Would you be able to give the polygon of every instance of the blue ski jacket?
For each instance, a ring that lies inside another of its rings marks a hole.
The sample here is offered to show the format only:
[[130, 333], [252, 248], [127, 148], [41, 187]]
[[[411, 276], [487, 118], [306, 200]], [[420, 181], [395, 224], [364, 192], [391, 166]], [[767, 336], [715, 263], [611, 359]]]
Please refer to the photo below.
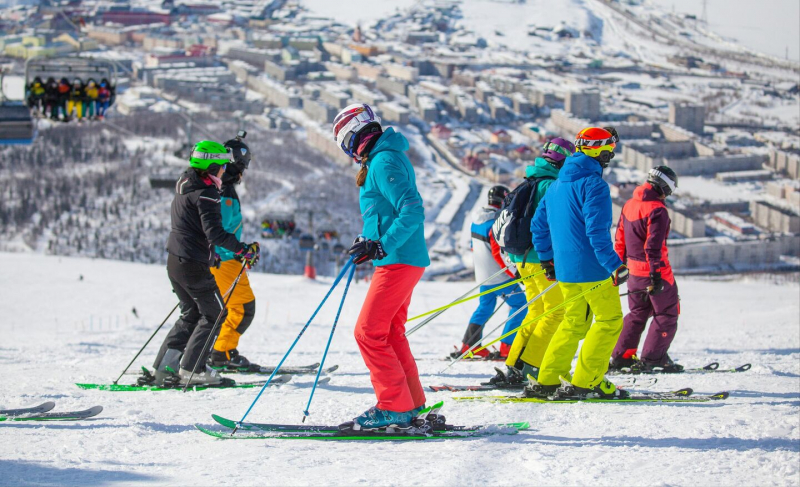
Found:
[[540, 203], [531, 223], [534, 247], [541, 260], [554, 260], [558, 281], [569, 283], [580, 283], [606, 280], [623, 263], [614, 250], [610, 234], [612, 223], [612, 204], [608, 185], [602, 178], [602, 168], [596, 160], [580, 152], [566, 159], [557, 179], [549, 188], [544, 198]]
[[430, 263], [424, 235], [424, 209], [422, 199], [417, 189], [414, 170], [405, 153], [410, 146], [404, 136], [390, 127], [386, 129], [372, 148], [367, 163], [368, 171], [365, 183], [360, 189], [360, 207], [364, 223], [362, 233], [367, 239], [380, 241], [388, 257], [373, 261], [375, 266], [403, 264], [419, 267], [427, 267]]

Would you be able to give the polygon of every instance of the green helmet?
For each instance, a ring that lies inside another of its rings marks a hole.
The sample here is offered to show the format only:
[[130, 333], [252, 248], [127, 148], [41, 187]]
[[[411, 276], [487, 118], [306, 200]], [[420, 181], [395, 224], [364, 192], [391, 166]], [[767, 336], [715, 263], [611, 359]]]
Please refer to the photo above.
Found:
[[190, 157], [190, 166], [197, 169], [204, 170], [208, 170], [210, 165], [223, 165], [230, 162], [230, 153], [227, 148], [217, 142], [204, 140], [197, 143], [192, 150]]

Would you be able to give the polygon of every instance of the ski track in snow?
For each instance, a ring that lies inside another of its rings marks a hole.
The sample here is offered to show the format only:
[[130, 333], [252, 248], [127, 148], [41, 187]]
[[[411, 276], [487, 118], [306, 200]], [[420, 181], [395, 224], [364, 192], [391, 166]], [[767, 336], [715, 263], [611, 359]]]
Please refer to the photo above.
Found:
[[[453, 424], [529, 421], [532, 429], [517, 436], [408, 443], [214, 440], [193, 429], [195, 423], [212, 426], [211, 412], [238, 420], [255, 397], [258, 390], [228, 390], [182, 393], [176, 391], [123, 393], [79, 390], [73, 382], [111, 382], [175, 303], [163, 267], [111, 261], [0, 253], [4, 275], [0, 292], [3, 376], [0, 408], [29, 406], [53, 399], [57, 411], [104, 405], [104, 413], [92, 420], [44, 424], [0, 423], [0, 469], [3, 485], [167, 484], [232, 485], [278, 484], [283, 485], [508, 485], [619, 485], [622, 477], [626, 484], [679, 485], [742, 485], [756, 481], [761, 485], [797, 485], [800, 481], [800, 341], [798, 285], [737, 280], [728, 282], [680, 278], [683, 314], [671, 355], [689, 367], [719, 361], [724, 367], [753, 362], [752, 371], [739, 374], [660, 376], [651, 390], [670, 390], [688, 386], [703, 394], [729, 389], [732, 397], [723, 403], [697, 405], [519, 404], [461, 403], [450, 400], [452, 393], [428, 393], [428, 401], [446, 400], [444, 412]], [[330, 277], [313, 283], [299, 276], [250, 275], [258, 302], [257, 318], [240, 343], [241, 352], [259, 364], [276, 364], [331, 284]], [[368, 376], [351, 333], [368, 284], [353, 283], [326, 365], [340, 365], [330, 385], [319, 388], [310, 409], [310, 424], [339, 424], [375, 404]], [[462, 363], [438, 375], [447, 363], [441, 359], [459, 340], [474, 304], [454, 308], [410, 338], [425, 384], [475, 384], [491, 376], [493, 363]], [[290, 384], [267, 390], [248, 419], [299, 424], [314, 376], [295, 376]], [[306, 333], [286, 365], [301, 365], [319, 361], [334, 317], [339, 290]], [[413, 297], [411, 316], [447, 302], [474, 284], [422, 282]], [[135, 365], [150, 365], [169, 325], [165, 326]], [[131, 307], [135, 306], [141, 319], [133, 318]]]

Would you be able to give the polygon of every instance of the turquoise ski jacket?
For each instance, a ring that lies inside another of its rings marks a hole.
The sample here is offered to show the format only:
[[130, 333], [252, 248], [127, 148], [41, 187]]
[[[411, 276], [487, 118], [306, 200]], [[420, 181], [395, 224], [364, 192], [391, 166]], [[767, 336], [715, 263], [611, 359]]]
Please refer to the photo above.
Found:
[[[233, 233], [240, 242], [242, 235], [242, 216], [239, 198], [237, 193], [232, 183], [223, 186], [221, 198], [221, 208], [222, 224], [225, 231], [229, 233]], [[219, 255], [222, 262], [234, 259], [234, 253], [222, 247], [216, 246], [215, 251]]]
[[430, 263], [424, 235], [424, 209], [422, 199], [417, 189], [414, 170], [405, 153], [409, 147], [407, 139], [390, 127], [385, 130], [373, 147], [367, 162], [368, 171], [365, 183], [360, 189], [360, 207], [364, 224], [362, 234], [367, 239], [380, 241], [387, 255], [384, 259], [372, 261], [375, 266], [383, 266], [395, 264], [404, 264], [417, 267], [427, 267]]

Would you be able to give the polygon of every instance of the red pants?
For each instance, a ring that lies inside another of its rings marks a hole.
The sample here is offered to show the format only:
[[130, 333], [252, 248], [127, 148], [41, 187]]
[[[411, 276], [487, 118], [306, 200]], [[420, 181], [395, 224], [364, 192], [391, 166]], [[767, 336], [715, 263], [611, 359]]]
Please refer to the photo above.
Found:
[[425, 396], [420, 382], [416, 363], [404, 334], [408, 308], [414, 287], [424, 273], [424, 268], [400, 264], [376, 267], [369, 289], [355, 328], [354, 334], [364, 360], [370, 372], [370, 376], [378, 401], [377, 408], [394, 412], [406, 412], [425, 404]]

